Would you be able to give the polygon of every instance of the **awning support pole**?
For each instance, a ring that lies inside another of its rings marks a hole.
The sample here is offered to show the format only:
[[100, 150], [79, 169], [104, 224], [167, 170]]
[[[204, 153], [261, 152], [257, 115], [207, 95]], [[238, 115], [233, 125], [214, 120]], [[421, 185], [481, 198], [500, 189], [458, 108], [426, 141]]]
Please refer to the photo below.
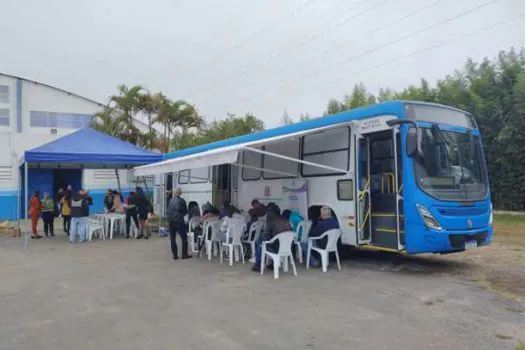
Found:
[[29, 230], [28, 199], [28, 164], [26, 161], [24, 164], [24, 195], [25, 217], [25, 223], [24, 244], [24, 248], [27, 248], [28, 240]]
[[119, 174], [118, 168], [117, 170], [116, 168], [114, 169], [117, 181], [118, 189], [119, 194], [122, 194], [121, 190], [121, 186]]
[[348, 173], [348, 169], [343, 169], [327, 166], [320, 164], [302, 160], [270, 152], [249, 147], [243, 147], [244, 150], [252, 151], [253, 152], [262, 154], [279, 158], [290, 161], [307, 165], [332, 171], [344, 173]]

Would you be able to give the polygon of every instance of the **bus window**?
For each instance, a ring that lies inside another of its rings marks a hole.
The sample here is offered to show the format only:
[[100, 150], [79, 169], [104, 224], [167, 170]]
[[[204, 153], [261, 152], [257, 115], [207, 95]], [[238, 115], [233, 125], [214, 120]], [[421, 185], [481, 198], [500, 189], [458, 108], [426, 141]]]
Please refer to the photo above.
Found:
[[190, 170], [183, 170], [179, 172], [178, 177], [178, 184], [187, 184], [189, 183], [190, 175]]
[[[269, 152], [297, 159], [299, 158], [299, 138], [293, 138], [279, 141], [266, 145], [265, 150]], [[263, 155], [263, 160], [264, 168], [270, 170], [274, 170], [297, 175], [299, 163], [267, 155]], [[272, 179], [285, 178], [286, 176], [268, 171], [263, 171], [263, 179]], [[296, 176], [288, 176], [292, 178]]]
[[209, 167], [205, 167], [201, 168], [196, 168], [191, 170], [191, 174], [190, 179], [192, 184], [205, 183], [207, 183], [209, 178]]
[[[350, 131], [350, 127], [340, 127], [340, 128], [328, 130], [313, 134], [304, 136], [303, 145], [302, 160], [332, 167], [343, 169], [348, 169], [349, 161]], [[334, 174], [334, 171], [313, 166], [302, 164], [302, 175], [306, 177], [313, 176], [337, 175], [338, 173]]]
[[[243, 160], [242, 164], [247, 166], [252, 167], [262, 168], [262, 154], [254, 152], [247, 151], [243, 151]], [[245, 181], [252, 181], [259, 180], [261, 176], [261, 170], [251, 169], [247, 167], [242, 169], [242, 179]]]

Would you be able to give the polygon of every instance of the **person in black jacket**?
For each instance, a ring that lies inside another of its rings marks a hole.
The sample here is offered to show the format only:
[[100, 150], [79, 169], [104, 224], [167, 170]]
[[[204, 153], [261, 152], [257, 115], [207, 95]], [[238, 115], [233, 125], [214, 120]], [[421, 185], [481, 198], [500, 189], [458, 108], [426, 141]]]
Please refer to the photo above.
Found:
[[171, 249], [174, 261], [178, 259], [178, 250], [176, 242], [176, 233], [178, 232], [181, 237], [182, 245], [182, 258], [185, 259], [192, 258], [188, 253], [188, 243], [186, 225], [184, 219], [185, 216], [188, 212], [186, 202], [181, 196], [182, 191], [179, 187], [174, 190], [174, 196], [170, 201], [168, 207], [167, 216], [169, 223], [170, 238], [171, 244]]
[[[138, 215], [137, 204], [137, 200], [136, 193], [134, 192], [130, 192], [126, 202], [125, 220], [126, 226], [126, 238], [129, 239], [130, 237], [131, 219], [134, 223], [138, 230], [139, 226]], [[138, 235], [137, 238], [139, 238]]]
[[147, 239], [149, 238], [150, 234], [147, 229], [147, 222], [149, 213], [153, 212], [151, 203], [141, 187], [136, 187], [136, 199], [137, 211], [139, 219], [140, 225], [140, 230], [139, 234], [136, 239], [142, 238]]
[[79, 237], [79, 242], [84, 242], [86, 238], [86, 219], [89, 215], [89, 205], [87, 197], [86, 199], [86, 194], [82, 189], [78, 193], [74, 194], [71, 198], [71, 220], [70, 237], [69, 239], [70, 243], [74, 243], [77, 233]]

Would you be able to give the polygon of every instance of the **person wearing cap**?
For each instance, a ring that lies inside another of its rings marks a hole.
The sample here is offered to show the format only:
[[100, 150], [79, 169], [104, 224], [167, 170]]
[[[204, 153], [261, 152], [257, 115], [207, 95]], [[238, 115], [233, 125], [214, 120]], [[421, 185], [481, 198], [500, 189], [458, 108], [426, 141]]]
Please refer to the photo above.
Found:
[[181, 197], [182, 191], [180, 188], [176, 188], [173, 193], [173, 197], [170, 201], [168, 206], [167, 215], [169, 226], [171, 246], [172, 255], [174, 260], [178, 260], [178, 249], [176, 241], [176, 234], [179, 233], [182, 243], [182, 259], [187, 259], [192, 257], [188, 253], [188, 242], [186, 226], [184, 218], [188, 212], [186, 201]]

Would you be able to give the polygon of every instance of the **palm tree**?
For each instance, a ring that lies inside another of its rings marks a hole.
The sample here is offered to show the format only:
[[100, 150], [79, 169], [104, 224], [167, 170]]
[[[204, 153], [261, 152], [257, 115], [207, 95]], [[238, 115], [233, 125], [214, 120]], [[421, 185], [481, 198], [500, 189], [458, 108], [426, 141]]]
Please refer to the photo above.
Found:
[[125, 85], [118, 85], [119, 94], [111, 96], [109, 105], [117, 114], [117, 120], [123, 123], [125, 128], [122, 134], [122, 138], [134, 144], [137, 144], [139, 140], [140, 130], [135, 126], [134, 121], [136, 113], [140, 110], [140, 96], [143, 88], [139, 85], [136, 85], [130, 88]]
[[115, 137], [121, 137], [123, 130], [122, 123], [117, 119], [113, 110], [109, 107], [105, 107], [103, 111], [95, 113], [93, 120], [92, 118], [91, 126], [95, 129], [99, 131]]
[[147, 133], [141, 134], [140, 137], [140, 142], [142, 146], [149, 149], [153, 149], [155, 141], [157, 137], [156, 132], [153, 127], [156, 121], [156, 117], [155, 116], [158, 112], [159, 103], [160, 99], [160, 93], [153, 94], [153, 95], [148, 92], [139, 95], [139, 107], [140, 111], [144, 114], [147, 120], [148, 129]]
[[203, 118], [199, 115], [195, 107], [183, 100], [179, 100], [172, 103], [169, 109], [168, 122], [168, 127], [170, 134], [174, 134], [177, 130], [184, 129], [198, 128], [202, 126], [204, 122]]

